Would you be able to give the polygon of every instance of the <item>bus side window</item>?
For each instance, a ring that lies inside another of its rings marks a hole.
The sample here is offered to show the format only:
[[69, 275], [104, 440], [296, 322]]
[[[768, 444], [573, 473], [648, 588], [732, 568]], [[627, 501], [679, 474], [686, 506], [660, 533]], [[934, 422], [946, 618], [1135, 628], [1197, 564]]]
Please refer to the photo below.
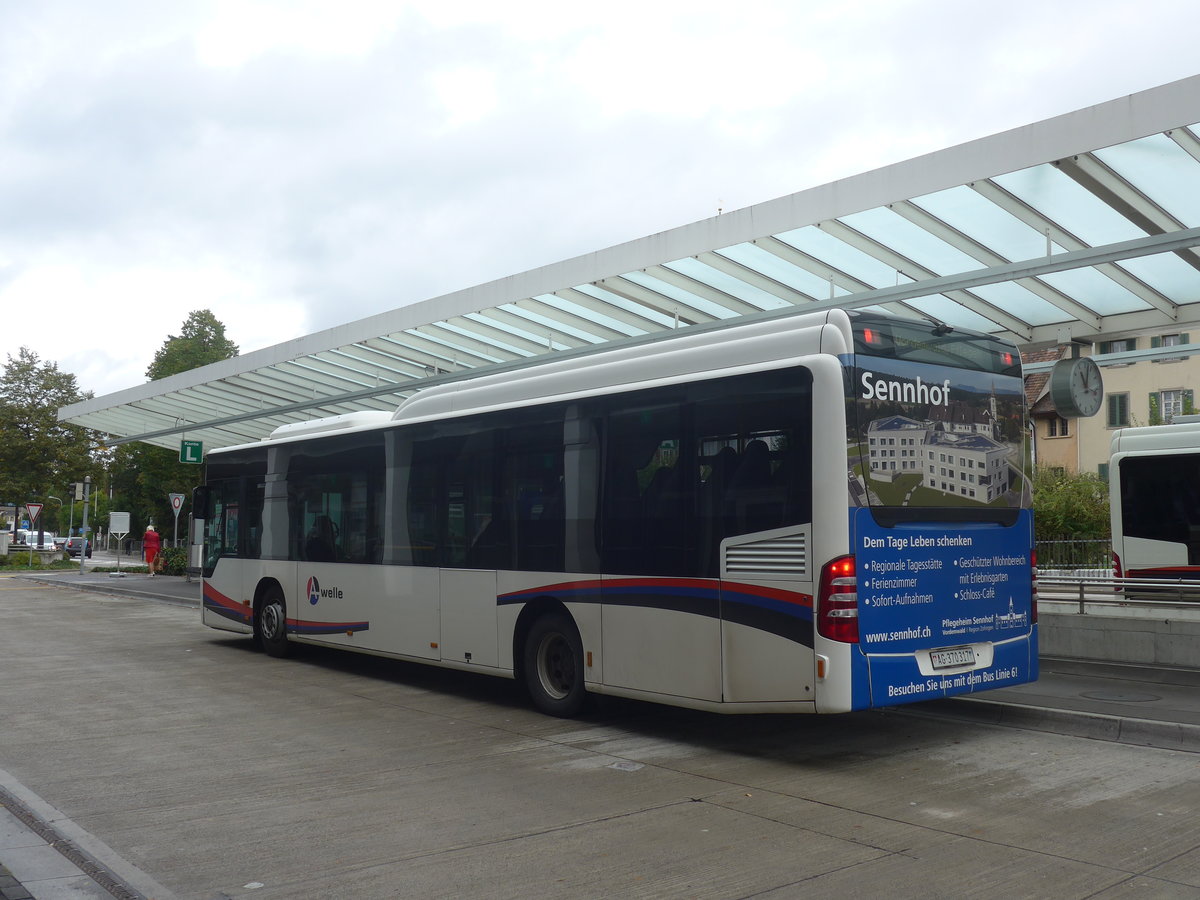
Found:
[[603, 567], [605, 572], [631, 574], [679, 574], [688, 553], [686, 538], [691, 522], [693, 492], [685, 480], [679, 451], [681, 404], [611, 414], [606, 430], [608, 437], [604, 474]]

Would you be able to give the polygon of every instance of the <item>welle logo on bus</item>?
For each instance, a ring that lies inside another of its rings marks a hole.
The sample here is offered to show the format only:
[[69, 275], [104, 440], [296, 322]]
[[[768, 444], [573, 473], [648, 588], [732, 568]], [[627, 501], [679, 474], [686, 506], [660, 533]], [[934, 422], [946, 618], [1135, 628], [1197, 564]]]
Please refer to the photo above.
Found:
[[307, 579], [305, 591], [311, 605], [317, 605], [322, 598], [343, 599], [343, 590], [339, 587], [322, 588], [318, 580], [315, 576], [311, 576]]
[[[860, 648], [867, 654], [906, 653], [921, 648], [948, 648], [930, 657], [934, 667], [952, 669], [973, 663], [967, 644], [988, 643], [994, 650], [993, 664], [975, 678], [963, 676], [961, 690], [983, 680], [996, 684], [1028, 677], [1032, 664], [1028, 643], [1002, 643], [1030, 632], [1032, 583], [1029, 550], [1032, 527], [1030, 465], [1026, 444], [1022, 378], [1018, 376], [932, 365], [918, 368], [884, 359], [863, 359], [850, 373], [847, 413], [848, 488], [860, 603]], [[953, 693], [954, 679], [924, 678], [914, 671], [890, 671], [875, 690], [901, 692], [904, 696]], [[955, 510], [997, 510], [998, 516], [956, 522]], [[888, 508], [904, 508], [904, 515], [872, 515]]]

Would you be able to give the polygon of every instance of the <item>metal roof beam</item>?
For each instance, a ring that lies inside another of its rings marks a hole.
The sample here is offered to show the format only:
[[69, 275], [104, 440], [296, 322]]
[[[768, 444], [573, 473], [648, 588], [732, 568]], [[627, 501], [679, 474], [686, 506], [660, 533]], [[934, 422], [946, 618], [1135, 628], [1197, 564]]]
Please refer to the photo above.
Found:
[[[968, 186], [997, 206], [1068, 251], [1087, 249], [1089, 245], [1054, 221], [1034, 209], [1022, 200], [990, 179], [984, 179], [972, 183]], [[1116, 263], [1096, 264], [1095, 269], [1149, 305], [1174, 318], [1178, 315], [1178, 305], [1154, 288]]]
[[[916, 282], [938, 277], [937, 273], [837, 220], [820, 223], [822, 230], [891, 267], [899, 273]], [[1004, 329], [1025, 339], [1031, 334], [1032, 324], [1008, 313], [984, 299], [963, 289], [944, 294], [950, 299]], [[1009, 261], [990, 251], [986, 254], [991, 258], [978, 260], [986, 265], [1002, 264]], [[934, 235], [954, 245], [949, 235], [949, 226], [944, 226], [945, 232], [941, 234], [929, 229]], [[919, 221], [913, 221], [920, 227], [926, 227]], [[908, 212], [918, 219], [913, 209]]]
[[449, 344], [439, 332], [432, 334], [414, 330], [389, 334], [385, 338], [417, 352], [429, 355], [432, 361], [430, 367], [442, 371], [451, 367], [460, 368], [494, 364], [498, 360], [493, 356], [474, 352], [459, 344]]
[[[752, 241], [755, 245], [790, 264], [830, 283], [832, 296], [827, 300], [815, 300], [812, 305], [828, 306], [838, 300], [845, 299], [847, 295], [840, 297], [834, 296], [833, 287], [840, 287], [851, 295], [876, 290], [874, 287], [774, 236], [769, 236]], [[903, 315], [911, 315], [923, 318], [929, 317], [908, 303], [896, 302], [890, 307], [890, 311]]]
[[517, 334], [523, 332], [531, 339], [535, 336], [544, 333], [546, 337], [546, 343], [542, 345], [539, 352], [546, 352], [554, 350], [554, 341], [570, 347], [586, 346], [596, 341], [585, 340], [564, 329], [556, 329], [521, 315], [499, 308], [493, 308], [479, 314], [479, 315], [513, 330]]
[[586, 292], [585, 288], [599, 291], [604, 290], [596, 285], [582, 285], [578, 287], [556, 290], [553, 295], [560, 297], [586, 310], [606, 316], [640, 333], [651, 333], [664, 329], [662, 324], [648, 317], [600, 299]]
[[351, 367], [360, 367], [363, 374], [373, 378], [388, 377], [401, 377], [405, 378], [424, 377], [424, 366], [394, 354], [390, 354], [361, 342], [357, 342], [327, 352], [349, 360]]
[[544, 341], [534, 341], [527, 333], [523, 334], [505, 326], [495, 318], [490, 317], [490, 310], [469, 314], [450, 320], [446, 324], [463, 330], [489, 343], [494, 342], [500, 346], [510, 348], [514, 351], [523, 355], [538, 355], [550, 350]]
[[1200, 162], [1200, 138], [1188, 127], [1181, 127], [1164, 132], [1167, 136], [1190, 155], [1198, 162]]
[[[1180, 230], [1185, 226], [1169, 213], [1115, 172], [1092, 153], [1085, 153], [1066, 159], [1057, 160], [1053, 164], [1073, 180], [1142, 230], [1152, 235], [1163, 234]], [[1200, 258], [1189, 248], [1177, 252], [1178, 256], [1194, 268], [1200, 271]]]
[[620, 276], [614, 276], [594, 282], [597, 286], [627, 300], [644, 305], [669, 318], [674, 318], [682, 325], [693, 325], [713, 321], [715, 317], [692, 307], [687, 304], [652, 290]]
[[672, 285], [740, 316], [760, 312], [762, 307], [755, 305], [671, 268], [669, 264], [646, 268], [646, 274]]
[[695, 256], [698, 261], [739, 280], [747, 283], [792, 305], [801, 305], [811, 302], [816, 299], [807, 294], [727, 257], [718, 251], [709, 251]]
[[514, 349], [477, 339], [458, 330], [457, 322], [441, 321], [416, 327], [413, 332], [432, 340], [438, 341], [451, 351], [451, 363], [457, 367], [467, 365], [454, 351], [460, 347], [463, 351], [462, 356], [471, 356], [483, 361], [477, 365], [490, 365], [498, 362], [526, 357]]
[[[536, 297], [516, 301], [509, 305], [521, 313], [547, 319], [558, 323], [577, 332], [588, 334], [599, 341], [618, 340], [628, 336], [627, 332], [622, 331], [611, 326], [585, 317], [547, 300]], [[564, 297], [553, 295], [541, 295], [552, 299], [562, 304], [572, 303]]]

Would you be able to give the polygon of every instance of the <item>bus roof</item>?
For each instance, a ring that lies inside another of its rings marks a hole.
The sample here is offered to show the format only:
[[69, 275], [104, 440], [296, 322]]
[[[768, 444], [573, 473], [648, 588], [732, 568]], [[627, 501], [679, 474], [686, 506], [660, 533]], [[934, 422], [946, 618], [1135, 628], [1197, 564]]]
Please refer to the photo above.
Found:
[[1163, 450], [1189, 450], [1200, 453], [1200, 421], [1188, 421], [1165, 425], [1136, 427], [1120, 429], [1112, 436], [1110, 456], [1114, 456], [1119, 453], [1148, 452]]

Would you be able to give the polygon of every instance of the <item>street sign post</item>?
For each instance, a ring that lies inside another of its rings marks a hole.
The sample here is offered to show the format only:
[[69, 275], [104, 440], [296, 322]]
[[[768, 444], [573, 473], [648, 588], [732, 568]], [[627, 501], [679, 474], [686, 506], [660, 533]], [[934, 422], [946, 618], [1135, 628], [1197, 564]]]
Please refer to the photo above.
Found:
[[110, 519], [109, 532], [117, 537], [117, 571], [110, 576], [113, 577], [124, 577], [124, 574], [120, 571], [121, 541], [128, 534], [130, 526], [130, 513], [126, 512], [110, 512]]
[[174, 521], [172, 547], [177, 546], [177, 534], [178, 520], [185, 495], [181, 493], [170, 493], [169, 498], [174, 516]]
[[30, 523], [30, 542], [29, 563], [32, 567], [33, 550], [36, 540], [32, 536], [32, 531], [36, 525], [37, 519], [43, 507], [42, 503], [27, 503], [26, 508]]
[[181, 440], [179, 458], [179, 462], [183, 463], [198, 464], [202, 464], [203, 460], [203, 446], [201, 441]]

